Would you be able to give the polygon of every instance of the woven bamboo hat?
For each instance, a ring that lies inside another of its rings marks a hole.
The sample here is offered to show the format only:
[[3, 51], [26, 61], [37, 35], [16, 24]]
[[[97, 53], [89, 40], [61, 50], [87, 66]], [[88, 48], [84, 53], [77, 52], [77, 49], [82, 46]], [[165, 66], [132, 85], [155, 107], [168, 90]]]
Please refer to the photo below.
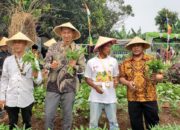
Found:
[[48, 47], [52, 46], [53, 44], [57, 43], [55, 39], [53, 38], [49, 40], [44, 43], [45, 46]]
[[4, 37], [0, 40], [0, 46], [4, 46], [8, 44], [5, 42], [9, 39], [5, 37]]
[[99, 37], [94, 49], [94, 52], [97, 52], [99, 47], [100, 47], [108, 43], [110, 43], [115, 44], [117, 40], [116, 39], [107, 37], [99, 36]]
[[133, 38], [126, 46], [125, 45], [126, 49], [131, 50], [132, 49], [132, 45], [137, 44], [143, 44], [143, 48], [146, 49], [148, 49], [150, 47], [150, 43], [149, 43], [146, 41], [138, 37]]
[[69, 22], [65, 23], [55, 27], [53, 30], [54, 31], [56, 35], [61, 37], [61, 34], [62, 28], [69, 28], [73, 30], [74, 30], [74, 35], [75, 35], [73, 40], [76, 40], [80, 38], [81, 36], [80, 32]]
[[27, 42], [27, 46], [30, 47], [35, 43], [26, 36], [26, 35], [21, 32], [19, 32], [17, 33], [10, 38], [8, 39], [6, 43], [7, 43], [7, 45], [11, 46], [13, 42], [17, 40], [26, 41]]

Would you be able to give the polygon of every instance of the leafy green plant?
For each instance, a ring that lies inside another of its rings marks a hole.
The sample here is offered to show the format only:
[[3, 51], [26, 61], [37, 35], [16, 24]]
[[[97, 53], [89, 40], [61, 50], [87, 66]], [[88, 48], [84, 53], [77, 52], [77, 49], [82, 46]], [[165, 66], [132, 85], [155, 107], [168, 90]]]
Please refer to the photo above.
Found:
[[173, 102], [173, 103], [177, 101], [180, 101], [180, 84], [172, 84], [171, 82], [168, 82], [164, 83], [159, 83], [157, 86], [158, 97], [161, 102]]
[[0, 124], [0, 130], [9, 130], [9, 126], [4, 124]]
[[[85, 53], [86, 48], [84, 46], [84, 49], [81, 45], [80, 49], [74, 50], [69, 49], [66, 54], [66, 56], [68, 60], [69, 61], [73, 60], [77, 61], [81, 55]], [[67, 71], [72, 77], [74, 73], [74, 68], [72, 66], [68, 65]]]
[[80, 86], [79, 90], [78, 90], [76, 95], [75, 100], [73, 111], [73, 112], [76, 116], [79, 115], [84, 116], [86, 118], [90, 117], [89, 116], [89, 103], [88, 99], [90, 91], [90, 87], [83, 81]]
[[118, 85], [117, 89], [116, 87], [116, 93], [117, 99], [118, 105], [117, 103], [118, 107], [118, 108], [122, 109], [126, 111], [127, 111], [127, 92], [126, 87], [122, 85]]
[[152, 60], [148, 62], [147, 61], [148, 69], [148, 70], [150, 74], [155, 73], [162, 73], [163, 71], [164, 68], [165, 70], [165, 66], [163, 62], [161, 61], [163, 60], [155, 59], [153, 60]]
[[45, 86], [44, 88], [42, 84], [41, 86], [39, 86], [35, 87], [34, 91], [35, 103], [32, 110], [36, 118], [41, 119], [43, 118], [44, 114], [44, 107], [45, 99], [46, 91]]
[[22, 59], [24, 63], [30, 63], [33, 71], [37, 71], [36, 72], [40, 70], [40, 69], [36, 62], [37, 61], [36, 57], [30, 49], [29, 51], [27, 51], [24, 55]]
[[171, 125], [173, 124], [170, 124], [166, 125], [161, 125], [163, 126], [159, 125], [155, 126], [156, 127], [151, 128], [151, 130], [180, 130], [180, 125], [175, 125], [177, 124]]

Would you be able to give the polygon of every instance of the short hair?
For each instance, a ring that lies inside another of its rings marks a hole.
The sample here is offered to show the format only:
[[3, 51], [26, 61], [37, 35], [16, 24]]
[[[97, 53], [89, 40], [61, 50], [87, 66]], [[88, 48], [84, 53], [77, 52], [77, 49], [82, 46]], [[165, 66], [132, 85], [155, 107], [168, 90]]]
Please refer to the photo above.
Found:
[[38, 50], [38, 47], [35, 43], [32, 47], [32, 49]]

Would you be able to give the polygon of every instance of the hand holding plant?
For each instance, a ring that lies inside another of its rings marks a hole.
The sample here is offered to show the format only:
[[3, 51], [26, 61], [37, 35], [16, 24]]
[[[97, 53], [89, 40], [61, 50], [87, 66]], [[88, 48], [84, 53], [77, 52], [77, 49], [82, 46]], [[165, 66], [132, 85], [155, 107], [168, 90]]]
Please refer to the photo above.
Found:
[[36, 71], [36, 74], [39, 70], [40, 72], [40, 69], [37, 63], [37, 61], [36, 57], [32, 52], [30, 49], [29, 51], [25, 53], [22, 59], [24, 63], [30, 63], [32, 68], [32, 71], [35, 73], [33, 74], [34, 76]]
[[84, 54], [84, 53], [86, 49], [87, 48], [80, 47], [80, 49], [74, 50], [68, 50], [66, 54], [66, 56], [68, 60], [69, 64], [68, 65], [67, 72], [72, 76], [73, 76], [75, 72], [74, 69], [75, 66], [77, 61], [82, 54]]
[[151, 77], [152, 81], [159, 81], [163, 79], [163, 72], [166, 68], [166, 65], [161, 61], [163, 60], [155, 59], [153, 60], [152, 60], [148, 62], [147, 61], [148, 68], [148, 72]]

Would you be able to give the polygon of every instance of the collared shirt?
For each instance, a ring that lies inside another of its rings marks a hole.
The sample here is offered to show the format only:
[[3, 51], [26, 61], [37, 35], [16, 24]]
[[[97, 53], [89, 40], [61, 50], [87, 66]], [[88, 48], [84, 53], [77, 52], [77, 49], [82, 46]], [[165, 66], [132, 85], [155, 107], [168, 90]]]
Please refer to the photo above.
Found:
[[134, 92], [128, 88], [127, 91], [128, 101], [153, 101], [157, 100], [156, 90], [155, 86], [148, 77], [148, 68], [146, 64], [147, 61], [152, 60], [152, 57], [148, 55], [143, 55], [143, 58], [137, 61], [132, 58], [126, 59], [119, 67], [120, 73], [120, 77], [124, 77], [126, 80], [130, 81], [134, 81], [136, 89]]
[[[48, 50], [47, 54], [46, 55], [44, 68], [51, 70], [49, 72], [48, 80], [47, 91], [55, 92], [59, 92], [58, 87], [55, 82], [59, 79], [57, 79], [58, 74], [60, 73], [62, 74], [61, 77], [63, 76], [63, 70], [62, 73], [60, 71], [62, 68], [68, 65], [68, 62], [66, 57], [66, 53], [68, 49], [75, 50], [81, 48], [74, 42], [73, 42], [68, 46], [64, 46], [63, 41], [61, 41], [57, 43], [52, 45]], [[84, 72], [85, 66], [85, 60], [84, 55], [81, 55], [77, 61], [76, 66], [75, 68], [77, 73], [81, 73]], [[56, 60], [59, 64], [58, 68], [54, 70], [49, 68], [53, 60]], [[70, 80], [68, 76], [66, 79], [66, 84], [72, 84], [72, 83], [68, 81], [72, 80], [72, 77]], [[68, 87], [64, 87], [64, 92], [67, 91], [72, 91], [66, 89], [73, 89], [75, 88]], [[66, 74], [65, 72], [64, 75]]]
[[[21, 73], [16, 62], [15, 57], [14, 55], [11, 56], [6, 58], [3, 65], [2, 77], [1, 78], [0, 96], [0, 100], [4, 100], [6, 101], [6, 105], [10, 107], [18, 107], [22, 108], [26, 107], [32, 103], [34, 102], [33, 92], [34, 88], [33, 83], [32, 71], [31, 64], [25, 64], [24, 67], [23, 72], [23, 76]], [[35, 81], [38, 85], [42, 80], [42, 76], [40, 71], [39, 71], [37, 79]], [[18, 59], [17, 60], [17, 61], [22, 68], [23, 63], [22, 58]]]

